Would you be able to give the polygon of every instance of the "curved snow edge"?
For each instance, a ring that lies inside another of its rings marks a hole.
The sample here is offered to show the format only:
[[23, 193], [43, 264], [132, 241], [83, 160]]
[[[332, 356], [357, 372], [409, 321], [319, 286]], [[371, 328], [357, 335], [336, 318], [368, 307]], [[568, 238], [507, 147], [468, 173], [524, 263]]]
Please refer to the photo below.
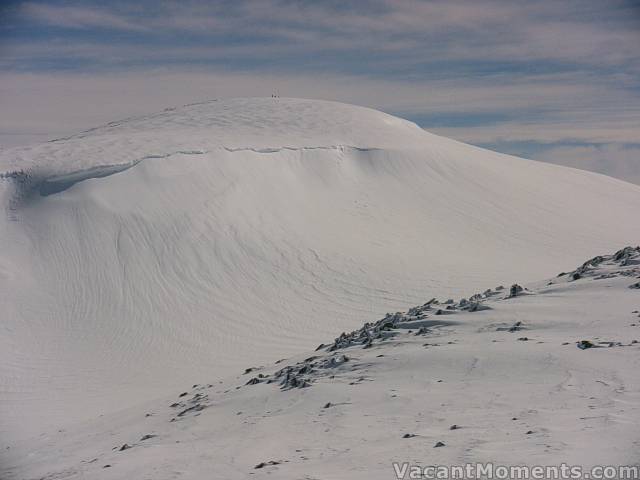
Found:
[[[31, 170], [21, 170], [0, 172], [0, 179], [6, 179], [13, 180], [18, 185], [20, 192], [20, 197], [24, 198], [30, 194], [37, 193], [41, 196], [46, 196], [62, 192], [80, 182], [91, 179], [105, 177], [128, 170], [145, 160], [168, 158], [177, 155], [200, 155], [210, 153], [212, 151], [196, 150], [184, 150], [163, 154], [151, 154], [126, 163], [102, 165], [61, 174], [42, 174], [37, 172], [37, 167]], [[316, 146], [294, 147], [290, 146], [259, 148], [251, 147], [232, 148], [224, 147], [219, 148], [229, 153], [246, 152], [252, 152], [262, 154], [269, 154], [287, 151], [332, 150], [341, 151], [350, 150], [362, 152], [380, 150], [376, 148], [369, 148], [344, 145], [332, 145], [330, 146]]]

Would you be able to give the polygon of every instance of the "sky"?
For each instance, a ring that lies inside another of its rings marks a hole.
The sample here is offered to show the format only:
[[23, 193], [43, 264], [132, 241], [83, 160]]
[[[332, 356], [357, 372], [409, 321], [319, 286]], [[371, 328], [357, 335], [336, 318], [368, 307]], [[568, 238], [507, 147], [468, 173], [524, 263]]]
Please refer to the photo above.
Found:
[[1, 1], [0, 6], [0, 149], [55, 138], [122, 118], [212, 98], [277, 95], [335, 100], [373, 107], [412, 120], [431, 132], [506, 153], [592, 170], [640, 184], [640, 1], [604, 0], [428, 0], [288, 1], [281, 0], [177, 1]]

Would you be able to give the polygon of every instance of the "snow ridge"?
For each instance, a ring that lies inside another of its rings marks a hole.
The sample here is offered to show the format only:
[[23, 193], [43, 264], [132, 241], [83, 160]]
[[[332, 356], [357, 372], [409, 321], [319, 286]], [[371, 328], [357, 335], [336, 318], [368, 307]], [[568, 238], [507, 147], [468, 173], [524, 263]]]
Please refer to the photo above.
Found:
[[[405, 312], [388, 313], [381, 319], [371, 323], [367, 322], [360, 328], [348, 333], [342, 333], [330, 345], [320, 344], [315, 350], [328, 352], [328, 355], [316, 354], [294, 365], [287, 366], [277, 371], [273, 375], [261, 374], [248, 381], [247, 385], [278, 382], [282, 390], [309, 387], [319, 378], [332, 374], [326, 370], [340, 367], [350, 359], [342, 351], [357, 347], [368, 349], [376, 345], [386, 343], [407, 330], [417, 336], [431, 335], [434, 329], [453, 325], [457, 322], [444, 320], [446, 315], [472, 313], [499, 308], [499, 303], [524, 295], [535, 295], [541, 292], [539, 288], [533, 290], [514, 284], [507, 292], [502, 285], [457, 301], [450, 299], [443, 301], [434, 298], [421, 305], [413, 307]], [[569, 273], [560, 273], [557, 278], [564, 278], [559, 282], [573, 282], [583, 279], [601, 280], [622, 277], [640, 279], [640, 246], [634, 247], [628, 246], [611, 255], [597, 256], [585, 262], [575, 270]], [[525, 328], [520, 321], [504, 330], [512, 332], [519, 331]], [[545, 283], [544, 289], [559, 283], [557, 279]], [[640, 281], [629, 285], [633, 289], [640, 288]], [[602, 342], [608, 345], [612, 342]]]
[[[122, 172], [137, 165], [142, 161], [154, 159], [165, 159], [179, 155], [205, 155], [213, 152], [195, 149], [191, 150], [186, 149], [163, 154], [151, 154], [125, 163], [100, 165], [81, 170], [60, 174], [50, 172], [40, 172], [38, 167], [23, 170], [0, 172], [0, 180], [12, 180], [16, 189], [13, 197], [10, 201], [10, 210], [14, 212], [19, 209], [20, 205], [37, 193], [41, 196], [46, 196], [59, 193], [70, 188], [75, 184], [86, 180], [105, 177]], [[231, 153], [242, 152], [250, 152], [264, 154], [270, 154], [285, 151], [298, 152], [320, 150], [343, 152], [350, 150], [358, 152], [369, 152], [379, 149], [373, 148], [366, 148], [344, 145], [334, 145], [330, 146], [310, 146], [294, 147], [290, 146], [258, 148], [252, 147], [241, 147], [235, 148], [221, 147], [221, 149]], [[65, 139], [53, 140], [51, 141], [60, 141]]]

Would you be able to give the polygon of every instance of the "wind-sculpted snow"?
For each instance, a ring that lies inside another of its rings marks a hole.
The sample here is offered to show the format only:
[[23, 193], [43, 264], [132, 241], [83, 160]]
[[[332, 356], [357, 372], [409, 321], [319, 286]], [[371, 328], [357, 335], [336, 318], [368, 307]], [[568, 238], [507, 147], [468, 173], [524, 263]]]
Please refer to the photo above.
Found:
[[420, 148], [425, 138], [431, 136], [412, 123], [374, 110], [332, 102], [324, 102], [296, 99], [249, 98], [245, 99], [217, 100], [170, 109], [151, 115], [114, 122], [74, 135], [35, 146], [15, 148], [0, 152], [0, 171], [23, 170], [46, 167], [50, 171], [60, 174], [100, 167], [105, 163], [123, 165], [150, 156], [165, 156], [169, 152], [190, 151], [212, 151], [216, 150], [274, 152], [284, 149], [315, 148], [338, 148], [342, 145], [358, 148]]
[[[227, 371], [315, 348], [319, 338], [333, 338], [338, 331], [350, 332], [381, 313], [424, 302], [425, 291], [447, 298], [513, 281], [528, 282], [620, 244], [628, 244], [640, 237], [640, 187], [599, 175], [502, 155], [429, 134], [410, 122], [365, 108], [327, 102], [290, 99], [239, 99], [208, 102], [114, 123], [44, 145], [0, 151], [0, 200], [5, 214], [0, 219], [0, 304], [4, 330], [0, 338], [0, 437], [11, 438], [35, 435], [145, 400], [187, 383], [226, 375]], [[465, 305], [432, 305], [425, 322], [446, 322], [465, 308], [481, 310], [477, 297]]]
[[109, 164], [95, 166], [59, 174], [53, 173], [49, 167], [44, 168], [37, 166], [26, 171], [22, 170], [0, 173], [0, 180], [12, 182], [13, 192], [10, 202], [11, 211], [17, 211], [23, 202], [35, 195], [46, 196], [59, 193], [82, 181], [109, 176], [126, 170], [145, 160], [168, 158], [175, 155], [198, 155], [206, 153], [198, 150], [186, 150], [163, 154], [149, 155], [142, 158], [132, 160], [127, 163], [109, 165]]
[[[69, 171], [59, 174], [51, 173], [50, 166], [43, 170], [41, 166], [33, 166], [28, 170], [9, 171], [0, 173], [0, 180], [11, 181], [14, 192], [9, 202], [11, 211], [16, 211], [22, 203], [37, 194], [45, 196], [61, 192], [82, 181], [96, 178], [100, 178], [124, 171], [145, 160], [167, 158], [178, 155], [200, 155], [212, 152], [207, 152], [200, 150], [182, 150], [169, 153], [148, 155], [138, 159], [131, 160], [126, 163], [111, 165], [99, 165], [75, 171]], [[268, 154], [286, 151], [331, 150], [344, 153], [349, 150], [364, 152], [370, 151], [375, 149], [338, 145], [337, 146], [301, 147], [284, 146], [275, 148], [271, 147], [260, 148], [246, 147], [233, 148], [223, 147], [225, 151], [233, 153], [238, 152], [248, 152]]]
[[[305, 354], [229, 372], [221, 379], [207, 375], [164, 396], [23, 442], [16, 441], [0, 452], [2, 478], [143, 478], [151, 474], [155, 479], [212, 477], [242, 479], [263, 473], [279, 478], [397, 478], [392, 464], [457, 466], [476, 463], [509, 466], [578, 466], [588, 473], [593, 465], [636, 466], [640, 404], [640, 377], [636, 374], [640, 361], [640, 294], [626, 287], [640, 278], [640, 247], [626, 247], [611, 255], [593, 257], [572, 272], [531, 284], [492, 288], [459, 300], [435, 298], [403, 312], [395, 312]], [[419, 478], [406, 472], [400, 478]]]

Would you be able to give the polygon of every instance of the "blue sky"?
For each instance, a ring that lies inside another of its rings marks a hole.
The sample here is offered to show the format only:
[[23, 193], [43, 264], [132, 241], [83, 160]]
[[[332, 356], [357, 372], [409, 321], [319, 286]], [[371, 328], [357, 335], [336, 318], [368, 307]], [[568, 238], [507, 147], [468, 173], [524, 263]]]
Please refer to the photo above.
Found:
[[0, 13], [0, 145], [13, 145], [63, 135], [114, 119], [214, 97], [271, 95], [332, 99], [375, 107], [413, 120], [430, 131], [509, 153], [599, 171], [640, 183], [640, 1], [595, 0], [537, 1], [454, 0], [292, 1], [115, 1], [110, 2], [72, 1], [4, 1]]

